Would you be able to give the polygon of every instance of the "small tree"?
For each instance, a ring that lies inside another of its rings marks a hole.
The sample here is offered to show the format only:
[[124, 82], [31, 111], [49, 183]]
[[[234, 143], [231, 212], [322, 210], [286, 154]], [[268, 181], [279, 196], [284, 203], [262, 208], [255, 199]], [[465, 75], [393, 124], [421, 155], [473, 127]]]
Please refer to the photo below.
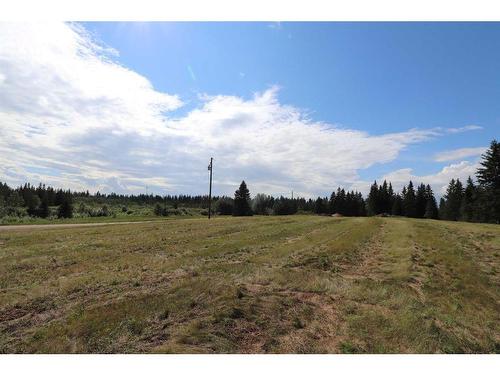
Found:
[[38, 216], [43, 218], [47, 218], [49, 216], [50, 212], [49, 206], [47, 193], [45, 192], [42, 197], [42, 199], [40, 205], [38, 209]]
[[245, 182], [246, 181], [242, 181], [238, 190], [235, 191], [234, 206], [233, 212], [233, 216], [251, 216], [252, 212], [250, 206], [250, 193]]
[[27, 207], [27, 211], [28, 215], [33, 216], [37, 216], [38, 212], [38, 208], [40, 204], [41, 203], [39, 198], [38, 195], [28, 192], [30, 193], [26, 194], [27, 198], [25, 201], [25, 203]]
[[234, 205], [233, 199], [232, 199], [228, 197], [224, 197], [219, 199], [218, 199], [215, 205], [215, 212], [220, 215], [230, 215], [233, 213]]
[[397, 216], [401, 216], [403, 212], [402, 203], [402, 199], [400, 195], [398, 194], [394, 196], [391, 212], [391, 214]]
[[451, 220], [456, 221], [460, 219], [460, 213], [463, 196], [463, 187], [459, 179], [452, 179], [448, 185], [445, 197], [446, 202], [445, 206], [444, 215], [445, 220]]
[[328, 209], [327, 204], [328, 200], [325, 198], [318, 197], [314, 205], [314, 212], [317, 214], [324, 214], [328, 212]]
[[403, 214], [408, 217], [416, 217], [416, 199], [415, 192], [412, 181], [410, 179], [410, 181], [407, 188], [403, 190], [403, 198], [402, 196], [403, 202], [402, 201], [403, 208]]
[[376, 181], [374, 181], [374, 182], [371, 186], [369, 194], [367, 198], [367, 210], [369, 215], [375, 215], [379, 213], [380, 213], [379, 193], [379, 189]]
[[479, 185], [479, 190], [481, 197], [478, 208], [481, 212], [481, 220], [491, 222], [500, 223], [500, 143], [493, 139], [489, 148], [482, 156], [481, 167], [478, 169], [476, 174]]
[[73, 210], [72, 199], [71, 194], [67, 193], [62, 196], [62, 202], [59, 207], [58, 210], [58, 218], [69, 218], [73, 217]]
[[12, 191], [8, 197], [6, 202], [6, 206], [11, 207], [20, 207], [24, 206], [24, 201], [17, 191]]
[[252, 210], [255, 214], [262, 215], [267, 215], [269, 210], [267, 209], [272, 208], [271, 201], [271, 197], [265, 194], [258, 193], [253, 199], [252, 202]]
[[473, 221], [475, 215], [474, 215], [476, 195], [476, 188], [470, 176], [469, 175], [462, 199], [460, 211], [460, 215], [462, 220], [469, 221]]
[[163, 210], [162, 206], [158, 203], [156, 203], [154, 210], [154, 214], [157, 216], [162, 216], [163, 212]]
[[422, 184], [418, 185], [415, 200], [415, 216], [418, 218], [424, 218], [426, 211], [428, 198], [427, 195], [426, 185]]

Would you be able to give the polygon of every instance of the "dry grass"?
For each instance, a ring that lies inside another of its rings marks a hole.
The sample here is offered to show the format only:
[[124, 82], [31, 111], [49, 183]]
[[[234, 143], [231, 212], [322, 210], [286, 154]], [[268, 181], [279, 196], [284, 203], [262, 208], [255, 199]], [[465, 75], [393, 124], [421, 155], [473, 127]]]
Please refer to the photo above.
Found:
[[449, 353], [490, 353], [500, 351], [499, 314], [500, 293], [498, 272], [500, 248], [500, 226], [389, 218], [336, 218], [309, 216], [276, 217], [189, 219], [115, 226], [0, 232], [0, 352], [115, 353], [161, 352], [172, 353], [340, 353]]

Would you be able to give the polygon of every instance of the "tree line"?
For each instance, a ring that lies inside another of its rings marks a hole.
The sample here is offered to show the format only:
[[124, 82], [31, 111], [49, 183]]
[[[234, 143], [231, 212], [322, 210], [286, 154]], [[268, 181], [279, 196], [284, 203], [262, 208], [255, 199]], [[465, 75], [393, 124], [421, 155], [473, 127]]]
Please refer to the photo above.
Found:
[[384, 180], [380, 185], [375, 181], [371, 186], [366, 201], [358, 191], [349, 191], [339, 188], [328, 197], [319, 197], [313, 202], [312, 200], [280, 198], [276, 199], [270, 196], [258, 194], [251, 201], [248, 189], [244, 180], [235, 194], [234, 201], [227, 198], [218, 202], [216, 208], [219, 214], [231, 214], [239, 216], [255, 214], [293, 214], [300, 210], [305, 211], [312, 211], [317, 214], [324, 214], [348, 216], [385, 215], [404, 216], [412, 218], [420, 218], [493, 223], [500, 223], [500, 144], [493, 139], [488, 150], [482, 155], [480, 165], [476, 172], [477, 184], [469, 175], [465, 187], [459, 179], [452, 179], [438, 205], [433, 191], [430, 185], [421, 183], [415, 187], [412, 181], [405, 185], [400, 193], [395, 193], [391, 183]]
[[[411, 180], [399, 193], [395, 192], [391, 183], [384, 180], [381, 184], [373, 182], [366, 200], [359, 191], [347, 191], [340, 187], [328, 197], [319, 197], [315, 199], [276, 197], [264, 194], [256, 194], [253, 199], [244, 180], [232, 198], [224, 196], [213, 197], [215, 212], [220, 215], [246, 216], [255, 214], [260, 215], [290, 215], [302, 212], [324, 215], [361, 216], [384, 215], [407, 216], [405, 217], [496, 223], [500, 223], [500, 144], [494, 139], [489, 148], [482, 156], [481, 162], [476, 174], [476, 184], [470, 176], [465, 185], [458, 179], [452, 179], [438, 205], [433, 191], [430, 185], [421, 184], [415, 185]], [[73, 217], [75, 199], [113, 205], [122, 204], [155, 205], [154, 212], [157, 216], [166, 214], [169, 206], [175, 209], [180, 207], [208, 209], [208, 195], [168, 195], [164, 196], [148, 194], [128, 195], [81, 192], [59, 189], [41, 184], [34, 186], [28, 183], [13, 189], [5, 183], [0, 182], [0, 217], [7, 215], [19, 216], [26, 215], [45, 218], [54, 213], [50, 208], [56, 206], [55, 214], [61, 218]]]

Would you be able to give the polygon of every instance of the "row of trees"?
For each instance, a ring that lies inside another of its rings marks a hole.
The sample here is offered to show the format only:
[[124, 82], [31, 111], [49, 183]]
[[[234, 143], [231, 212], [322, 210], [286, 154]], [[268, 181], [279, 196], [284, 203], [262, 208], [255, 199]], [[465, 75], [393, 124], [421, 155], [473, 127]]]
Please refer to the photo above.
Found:
[[416, 188], [411, 180], [399, 193], [395, 193], [391, 183], [386, 181], [379, 185], [375, 181], [372, 186], [365, 202], [361, 193], [354, 191], [347, 192], [343, 189], [338, 188], [336, 192], [332, 192], [330, 199], [318, 197], [314, 202], [301, 199], [275, 198], [262, 194], [257, 194], [254, 199], [250, 201], [250, 194], [244, 180], [235, 194], [234, 201], [226, 197], [218, 202], [217, 209], [220, 214], [246, 215], [257, 214], [295, 214], [298, 210], [313, 211], [318, 214], [340, 214], [346, 216], [357, 216], [389, 214], [414, 218], [420, 218], [500, 223], [500, 144], [493, 139], [488, 150], [482, 156], [482, 160], [476, 174], [477, 184], [469, 176], [465, 188], [459, 179], [451, 179], [445, 194], [441, 199], [438, 207], [434, 193], [430, 185], [419, 184]]
[[[164, 207], [168, 206], [177, 209], [178, 207], [197, 208], [204, 208], [208, 207], [208, 196], [202, 195], [193, 196], [187, 195], [165, 195], [167, 196], [141, 194], [137, 195], [121, 195], [113, 193], [107, 194], [103, 194], [99, 192], [92, 194], [87, 191], [78, 192], [69, 190], [58, 189], [42, 184], [35, 186], [28, 183], [16, 188], [11, 188], [5, 183], [0, 182], [0, 217], [8, 215], [13, 216], [21, 216], [28, 215], [34, 217], [38, 217], [45, 218], [54, 214], [62, 218], [73, 217], [73, 202], [77, 199], [80, 203], [85, 202], [104, 207], [111, 206], [124, 206], [132, 204], [143, 205], [160, 205]], [[214, 197], [215, 201], [220, 197]], [[57, 207], [52, 210], [51, 207]]]
[[477, 183], [476, 185], [469, 176], [465, 188], [460, 180], [452, 179], [447, 188], [446, 193], [440, 201], [439, 210], [441, 218], [448, 220], [457, 220], [496, 223], [500, 223], [500, 143], [493, 139], [489, 148], [482, 156], [482, 160], [476, 173]]
[[51, 187], [47, 187], [41, 184], [37, 187], [27, 184], [16, 189], [12, 189], [5, 183], [0, 183], [0, 216], [8, 215], [21, 216], [23, 207], [29, 216], [46, 218], [51, 214], [50, 206], [57, 206], [57, 217], [64, 218], [72, 217], [73, 211], [72, 200], [72, 194], [69, 190], [65, 191], [61, 189], [57, 190]]
[[422, 184], [418, 185], [416, 191], [411, 180], [408, 185], [403, 187], [401, 194], [394, 193], [391, 182], [384, 181], [379, 187], [376, 181], [372, 184], [367, 200], [367, 210], [369, 215], [386, 214], [416, 218], [420, 218], [439, 219], [439, 214], [437, 204], [434, 194], [430, 185], [426, 185]]
[[[290, 199], [282, 196], [277, 198], [264, 194], [257, 194], [252, 200], [246, 182], [242, 182], [233, 199], [228, 197], [214, 197], [216, 213], [223, 215], [247, 216], [252, 214], [267, 215], [288, 215], [300, 212], [314, 212], [318, 214], [338, 214], [346, 216], [358, 216], [388, 214], [418, 218], [473, 221], [500, 223], [500, 144], [495, 139], [482, 157], [481, 165], [476, 174], [477, 184], [469, 177], [465, 187], [459, 179], [451, 179], [445, 194], [440, 200], [439, 207], [430, 185], [419, 184], [416, 188], [411, 180], [399, 193], [394, 192], [391, 182], [385, 181], [381, 184], [373, 183], [365, 200], [360, 192], [343, 190], [339, 188], [327, 198], [318, 197], [316, 200], [301, 198]], [[0, 183], [0, 214], [19, 214], [20, 207], [30, 216], [46, 217], [50, 215], [52, 206], [57, 206], [57, 217], [71, 217], [73, 213], [73, 199], [88, 200], [98, 203], [119, 204], [135, 203], [156, 205], [155, 213], [160, 214], [167, 209], [167, 205], [176, 209], [180, 206], [206, 209], [208, 205], [208, 196], [170, 195], [165, 196], [153, 195], [125, 195], [82, 192], [73, 192], [40, 185], [36, 187], [29, 184], [12, 189], [6, 183]]]
[[332, 192], [329, 199], [318, 197], [315, 202], [314, 212], [318, 214], [339, 214], [345, 216], [366, 216], [365, 200], [363, 199], [362, 194], [356, 191], [347, 192], [343, 189], [338, 188], [336, 193]]

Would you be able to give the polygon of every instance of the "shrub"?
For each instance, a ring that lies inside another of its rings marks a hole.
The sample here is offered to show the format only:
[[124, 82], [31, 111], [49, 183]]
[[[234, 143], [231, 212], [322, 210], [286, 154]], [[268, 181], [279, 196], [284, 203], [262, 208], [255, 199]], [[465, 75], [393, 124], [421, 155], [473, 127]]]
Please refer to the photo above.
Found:
[[225, 197], [218, 200], [217, 201], [215, 205], [215, 212], [220, 215], [231, 215], [233, 211], [234, 204], [232, 199], [227, 197]]

